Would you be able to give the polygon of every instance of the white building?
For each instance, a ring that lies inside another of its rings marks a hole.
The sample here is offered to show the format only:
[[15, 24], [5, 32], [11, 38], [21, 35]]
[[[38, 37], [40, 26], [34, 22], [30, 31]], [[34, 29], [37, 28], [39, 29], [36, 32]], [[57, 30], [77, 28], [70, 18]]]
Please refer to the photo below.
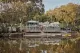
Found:
[[26, 32], [40, 32], [39, 25], [39, 23], [40, 22], [31, 20], [27, 22], [26, 28]]
[[44, 23], [36, 21], [31, 20], [27, 22], [26, 28], [26, 32], [41, 32], [41, 30], [44, 32], [60, 32], [60, 23], [58, 22], [48, 23], [50, 22], [44, 22]]

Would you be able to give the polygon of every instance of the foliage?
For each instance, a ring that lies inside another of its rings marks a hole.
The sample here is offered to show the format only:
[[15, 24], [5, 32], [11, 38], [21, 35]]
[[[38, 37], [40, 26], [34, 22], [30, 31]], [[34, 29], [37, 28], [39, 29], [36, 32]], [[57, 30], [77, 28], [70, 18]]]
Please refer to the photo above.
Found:
[[[21, 22], [23, 25], [27, 22], [27, 21], [33, 19], [37, 19], [33, 17], [40, 16], [44, 13], [44, 6], [42, 2], [42, 0], [0, 0], [1, 4], [0, 3], [1, 8], [0, 13], [0, 22], [3, 28], [3, 22], [6, 26], [6, 23], [9, 24], [7, 26], [12, 26], [10, 27], [17, 25], [15, 24], [20, 25]], [[6, 28], [8, 27], [4, 27]], [[4, 31], [5, 31], [5, 30], [4, 29]]]
[[[7, 0], [7, 1], [11, 1], [10, 3], [6, 2], [6, 0], [2, 0], [2, 1], [5, 1], [5, 3], [3, 2], [3, 4], [5, 4], [8, 5], [9, 4], [11, 5], [11, 8], [9, 8], [1, 12], [0, 14], [0, 19], [1, 21], [0, 22], [6, 23], [7, 22], [7, 23], [20, 23], [20, 22], [25, 23], [27, 20], [30, 20], [33, 19], [33, 17], [35, 17], [36, 15], [42, 15], [44, 13], [44, 5], [42, 4], [42, 0], [38, 1], [38, 0], [35, 0], [33, 1], [33, 0], [30, 0], [30, 1], [25, 1], [25, 2], [22, 2], [22, 0], [20, 0], [18, 1], [18, 0], [13, 0], [12, 2], [11, 0]], [[5, 6], [4, 10], [6, 7], [10, 7], [10, 6]], [[2, 5], [2, 7], [4, 6]], [[37, 3], [39, 3], [37, 4]], [[40, 4], [38, 5], [38, 4]]]
[[71, 3], [70, 3], [66, 5], [62, 5], [61, 7], [57, 8], [56, 8], [53, 10], [46, 11], [48, 12], [46, 14], [54, 19], [52, 20], [54, 21], [56, 20], [62, 23], [63, 25], [67, 24], [65, 25], [71, 28], [72, 26], [73, 28], [79, 25], [80, 13], [80, 5]]

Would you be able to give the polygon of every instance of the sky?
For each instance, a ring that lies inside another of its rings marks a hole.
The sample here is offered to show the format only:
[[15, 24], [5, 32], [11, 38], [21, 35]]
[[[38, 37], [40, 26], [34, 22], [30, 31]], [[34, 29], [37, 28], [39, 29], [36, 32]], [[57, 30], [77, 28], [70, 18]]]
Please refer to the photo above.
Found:
[[60, 7], [61, 5], [65, 5], [69, 3], [71, 3], [80, 4], [80, 0], [43, 0], [43, 4], [45, 5], [45, 11], [48, 11], [49, 9], [53, 9], [57, 7]]

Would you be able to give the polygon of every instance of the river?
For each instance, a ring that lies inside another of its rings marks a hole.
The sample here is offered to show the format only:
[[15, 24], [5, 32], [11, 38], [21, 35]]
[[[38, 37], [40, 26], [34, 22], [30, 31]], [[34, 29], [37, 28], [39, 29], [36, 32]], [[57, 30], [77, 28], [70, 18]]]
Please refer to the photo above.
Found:
[[[28, 39], [23, 38], [11, 40], [11, 39], [6, 38], [4, 39], [0, 39], [0, 53], [53, 53], [54, 51], [54, 47], [58, 45], [49, 44], [47, 44], [49, 43], [45, 44], [46, 41], [32, 41]], [[41, 43], [42, 42], [44, 43]]]

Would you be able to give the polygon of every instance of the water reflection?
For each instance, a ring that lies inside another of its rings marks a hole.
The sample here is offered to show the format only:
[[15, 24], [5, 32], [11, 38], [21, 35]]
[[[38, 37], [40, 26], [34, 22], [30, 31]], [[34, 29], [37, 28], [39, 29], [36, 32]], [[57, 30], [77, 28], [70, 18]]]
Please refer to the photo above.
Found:
[[51, 45], [39, 44], [39, 42], [30, 42], [29, 40], [25, 39], [18, 39], [14, 40], [6, 39], [0, 39], [0, 53], [51, 53], [48, 51], [53, 51], [53, 46], [55, 45], [52, 45], [50, 44]]

